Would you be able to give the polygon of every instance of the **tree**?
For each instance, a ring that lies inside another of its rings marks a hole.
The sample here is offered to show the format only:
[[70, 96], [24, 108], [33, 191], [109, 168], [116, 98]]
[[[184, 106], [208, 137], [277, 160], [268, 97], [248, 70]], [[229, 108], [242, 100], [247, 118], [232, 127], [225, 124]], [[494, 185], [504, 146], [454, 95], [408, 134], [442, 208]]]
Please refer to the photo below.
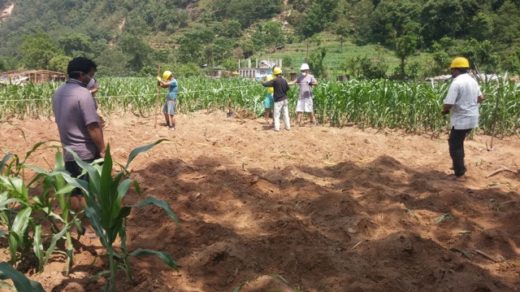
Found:
[[209, 62], [204, 53], [209, 45], [213, 42], [214, 36], [213, 32], [209, 29], [205, 27], [198, 27], [200, 28], [195, 28], [185, 33], [183, 37], [180, 39], [179, 56], [179, 60], [186, 63], [189, 62], [193, 62], [201, 64], [201, 62], [205, 63]]
[[257, 26], [255, 32], [253, 33], [252, 40], [255, 46], [256, 50], [260, 50], [266, 47], [274, 48], [278, 48], [284, 46], [286, 41], [285, 35], [282, 30], [282, 25], [278, 22], [273, 21], [269, 21], [265, 23]]
[[289, 0], [289, 4], [291, 4], [296, 11], [304, 11], [308, 9], [310, 5], [311, 0]]
[[470, 35], [480, 41], [493, 38], [493, 34], [495, 23], [494, 25], [493, 15], [490, 13], [480, 12], [472, 18], [472, 24], [470, 28]]
[[190, 63], [185, 63], [177, 65], [175, 70], [176, 76], [183, 77], [201, 76], [203, 73], [200, 68], [196, 63], [194, 63], [188, 62]]
[[284, 67], [291, 67], [292, 65], [292, 58], [289, 56], [284, 56], [282, 59], [282, 63]]
[[457, 1], [447, 0], [430, 0], [423, 6], [421, 14], [421, 22], [424, 26], [423, 31], [424, 40], [428, 45], [444, 36], [459, 38], [467, 36], [472, 26], [472, 22], [479, 8], [478, 0], [461, 0]]
[[511, 46], [520, 44], [520, 2], [515, 0], [516, 4], [512, 0], [507, 0], [499, 9], [494, 19], [494, 39], [498, 42], [503, 44], [506, 48]]
[[221, 36], [229, 38], [236, 38], [241, 36], [242, 34], [241, 25], [239, 21], [235, 20], [224, 20], [224, 21], [220, 23], [217, 27], [217, 33]]
[[360, 44], [365, 44], [369, 42], [372, 38], [371, 33], [371, 20], [373, 12], [375, 8], [371, 0], [360, 0], [358, 1], [354, 1], [349, 5], [349, 9], [347, 11], [347, 17], [352, 26], [352, 31], [355, 37], [356, 42]]
[[[409, 33], [410, 28], [406, 26], [413, 24], [418, 23], [419, 16], [421, 9], [420, 3], [394, 0], [380, 2], [376, 8], [371, 18], [370, 27], [371, 41], [378, 42], [389, 47], [393, 47], [397, 38], [405, 34]], [[422, 32], [413, 32], [419, 34]], [[417, 28], [421, 28], [418, 24]]]
[[229, 71], [236, 70], [237, 68], [237, 64], [236, 60], [232, 59], [227, 59], [222, 62], [222, 66], [227, 70]]
[[266, 19], [270, 18], [280, 11], [282, 6], [282, 0], [215, 0], [212, 4], [214, 15], [221, 19], [229, 18], [238, 20], [243, 28], [250, 26], [255, 21], [261, 19]]
[[128, 58], [121, 50], [117, 48], [113, 49], [108, 48], [101, 53], [95, 60], [98, 65], [98, 71], [101, 75], [116, 76], [123, 76], [128, 75], [128, 70], [126, 66]]
[[449, 37], [445, 37], [440, 40], [433, 43], [432, 48], [433, 57], [434, 63], [431, 69], [431, 73], [435, 75], [441, 74], [443, 73], [447, 73], [447, 69], [450, 61], [452, 57], [450, 57], [448, 50], [452, 45], [452, 41]]
[[23, 39], [21, 46], [21, 55], [23, 63], [29, 68], [48, 68], [50, 60], [54, 57], [62, 54], [58, 47], [48, 35], [44, 33], [40, 33], [28, 36]]
[[418, 33], [419, 29], [419, 23], [410, 22], [405, 25], [405, 33], [397, 37], [394, 42], [395, 44], [395, 52], [396, 56], [400, 59], [400, 79], [406, 78], [406, 59], [415, 54], [418, 46], [420, 42], [420, 37]]
[[453, 55], [458, 55], [466, 57], [470, 60], [470, 64], [476, 69], [483, 72], [496, 72], [498, 65], [498, 56], [495, 52], [494, 45], [488, 40], [480, 42], [472, 38], [460, 43], [455, 49]]
[[349, 35], [350, 31], [348, 22], [344, 20], [340, 20], [342, 21], [337, 22], [335, 29], [335, 33], [338, 37], [338, 39], [340, 42], [340, 52], [344, 51], [343, 50], [343, 45], [346, 39]]
[[313, 1], [313, 2], [306, 17], [303, 18], [302, 22], [299, 27], [297, 27], [298, 32], [304, 37], [307, 38], [323, 30], [327, 26], [335, 20], [335, 8], [337, 5], [337, 0], [321, 0], [319, 1]]
[[210, 66], [214, 66], [227, 58], [231, 57], [233, 48], [233, 44], [228, 40], [224, 38], [217, 38], [215, 41], [205, 46], [203, 52], [204, 57], [206, 61]]
[[309, 65], [312, 69], [313, 74], [317, 77], [326, 77], [326, 69], [324, 65], [324, 61], [327, 52], [325, 48], [320, 48], [313, 52], [310, 56], [308, 61]]
[[119, 45], [123, 53], [128, 56], [127, 67], [134, 72], [139, 72], [146, 65], [151, 62], [149, 56], [152, 50], [142, 39], [133, 35], [127, 34], [123, 34], [120, 41]]
[[520, 49], [518, 46], [515, 50], [508, 52], [504, 53], [502, 57], [501, 58], [501, 68], [504, 70], [509, 72], [513, 74], [520, 74]]
[[353, 76], [360, 78], [372, 79], [376, 79], [387, 78], [386, 73], [388, 66], [381, 57], [371, 58], [366, 57], [368, 56], [360, 57], [359, 56], [347, 61], [343, 66], [346, 73], [349, 68]]
[[52, 70], [65, 73], [67, 72], [67, 66], [71, 59], [71, 57], [63, 55], [58, 55], [54, 57], [49, 61], [49, 69]]
[[0, 58], [0, 71], [4, 71], [7, 70], [7, 62], [4, 60], [6, 59]]
[[255, 47], [253, 41], [249, 38], [246, 39], [241, 41], [238, 45], [241, 48], [242, 52], [244, 58], [249, 58], [253, 55], [255, 51]]
[[78, 56], [84, 56], [87, 54], [92, 53], [92, 40], [87, 35], [80, 33], [73, 33], [64, 36], [58, 41], [60, 46], [63, 50], [66, 55], [75, 57]]

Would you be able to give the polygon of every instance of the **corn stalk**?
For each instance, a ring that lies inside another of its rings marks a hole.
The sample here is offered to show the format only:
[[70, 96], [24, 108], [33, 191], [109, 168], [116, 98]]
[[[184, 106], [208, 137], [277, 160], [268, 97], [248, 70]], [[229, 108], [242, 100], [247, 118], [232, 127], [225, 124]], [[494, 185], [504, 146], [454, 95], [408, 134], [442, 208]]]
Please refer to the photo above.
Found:
[[[89, 176], [89, 182], [65, 175], [66, 182], [81, 189], [85, 195], [87, 203], [85, 212], [102, 244], [106, 250], [110, 277], [105, 289], [107, 291], [116, 291], [116, 271], [118, 266], [123, 268], [131, 280], [131, 272], [128, 260], [129, 256], [155, 255], [170, 267], [177, 268], [176, 264], [169, 255], [159, 251], [138, 249], [132, 252], [128, 251], [126, 244], [126, 220], [133, 207], [142, 207], [148, 205], [154, 205], [163, 209], [170, 218], [177, 221], [177, 217], [166, 202], [153, 198], [148, 198], [133, 206], [123, 206], [123, 200], [132, 184], [138, 193], [140, 189], [137, 182], [127, 177], [128, 173], [127, 168], [135, 157], [139, 154], [149, 150], [164, 140], [160, 140], [153, 143], [135, 149], [130, 153], [127, 163], [118, 173], [112, 174], [114, 164], [110, 151], [110, 145], [106, 146], [106, 153], [102, 162], [90, 164], [84, 162], [72, 151], [75, 160], [78, 164]], [[121, 247], [119, 251], [113, 246], [118, 235], [121, 241]], [[123, 263], [118, 265], [117, 260]]]

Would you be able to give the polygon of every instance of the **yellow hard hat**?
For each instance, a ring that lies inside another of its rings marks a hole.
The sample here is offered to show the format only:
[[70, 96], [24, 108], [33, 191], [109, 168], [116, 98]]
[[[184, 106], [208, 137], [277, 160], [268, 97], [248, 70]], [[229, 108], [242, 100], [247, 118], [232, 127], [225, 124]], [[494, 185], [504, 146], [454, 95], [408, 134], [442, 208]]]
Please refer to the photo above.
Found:
[[172, 76], [172, 72], [170, 71], [164, 71], [164, 73], [162, 75], [163, 80], [167, 80]]
[[450, 68], [453, 69], [455, 68], [466, 69], [470, 68], [468, 59], [463, 57], [457, 57], [452, 60], [452, 62]]
[[282, 74], [282, 69], [278, 67], [275, 67], [273, 70], [273, 75], [278, 75]]

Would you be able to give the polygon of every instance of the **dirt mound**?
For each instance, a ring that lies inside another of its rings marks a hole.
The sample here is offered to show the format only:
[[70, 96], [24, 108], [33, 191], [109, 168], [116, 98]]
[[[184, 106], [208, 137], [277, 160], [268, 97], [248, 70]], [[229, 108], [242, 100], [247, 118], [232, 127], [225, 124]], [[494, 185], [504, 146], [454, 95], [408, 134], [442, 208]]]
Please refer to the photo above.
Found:
[[[164, 137], [171, 140], [137, 159], [132, 166], [132, 176], [140, 181], [145, 194], [167, 200], [179, 216], [180, 224], [174, 224], [159, 208], [151, 207], [134, 210], [128, 222], [129, 248], [152, 248], [169, 252], [181, 267], [179, 271], [170, 270], [157, 260], [148, 258], [133, 261], [136, 282], [120, 281], [119, 289], [130, 291], [231, 291], [235, 288], [246, 291], [516, 291], [520, 286], [520, 199], [518, 178], [505, 173], [487, 177], [492, 172], [503, 167], [516, 170], [520, 164], [519, 138], [496, 140], [494, 152], [485, 151], [486, 137], [478, 136], [467, 142], [466, 158], [470, 177], [466, 182], [451, 181], [447, 175], [451, 166], [446, 139], [433, 140], [428, 136], [410, 136], [397, 132], [379, 133], [375, 130], [350, 128], [304, 127], [278, 133], [266, 129], [260, 120], [235, 119], [222, 112], [200, 113], [179, 116], [176, 132], [154, 127], [154, 117], [140, 120], [132, 115], [111, 117], [106, 132], [117, 160], [122, 162], [133, 147]], [[86, 291], [98, 291], [104, 282], [89, 278], [104, 266], [99, 242], [80, 242], [98, 252], [78, 251], [79, 260], [69, 278], [62, 275], [63, 263], [53, 261], [42, 274], [31, 275], [49, 290], [82, 288]], [[0, 139], [10, 142], [2, 147], [15, 152], [25, 152], [33, 142], [56, 139], [58, 135], [51, 121], [15, 121], [0, 126]], [[48, 148], [30, 162], [46, 167], [53, 163], [53, 152]], [[131, 204], [141, 199], [135, 194], [130, 194], [125, 203]], [[88, 262], [98, 263], [86, 268]]]

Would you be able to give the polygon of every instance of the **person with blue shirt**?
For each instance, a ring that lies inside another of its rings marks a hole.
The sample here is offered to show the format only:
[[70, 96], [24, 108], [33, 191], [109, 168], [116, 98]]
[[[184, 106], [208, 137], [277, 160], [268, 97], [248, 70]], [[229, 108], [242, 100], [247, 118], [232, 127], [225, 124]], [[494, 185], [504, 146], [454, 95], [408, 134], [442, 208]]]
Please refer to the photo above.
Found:
[[174, 77], [171, 71], [164, 71], [163, 76], [162, 74], [162, 79], [158, 77], [158, 85], [162, 88], [168, 88], [168, 92], [166, 96], [166, 102], [163, 107], [163, 112], [166, 120], [166, 124], [170, 130], [175, 130], [175, 115], [177, 99], [178, 87], [178, 82]]

